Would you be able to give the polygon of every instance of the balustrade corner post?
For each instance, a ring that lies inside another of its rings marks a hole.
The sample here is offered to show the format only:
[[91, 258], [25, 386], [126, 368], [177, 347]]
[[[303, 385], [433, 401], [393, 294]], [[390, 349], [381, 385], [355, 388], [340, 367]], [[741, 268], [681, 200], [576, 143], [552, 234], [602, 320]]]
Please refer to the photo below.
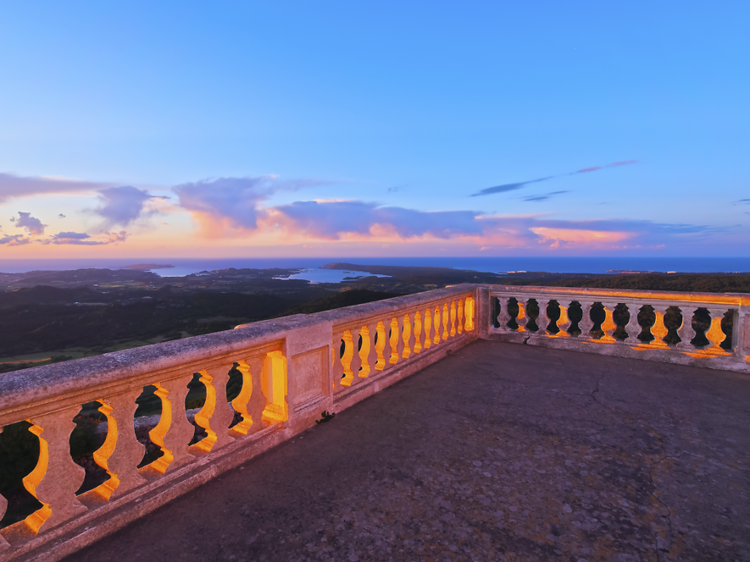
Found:
[[39, 460], [32, 472], [23, 478], [23, 485], [43, 506], [25, 519], [26, 526], [35, 534], [63, 523], [88, 510], [76, 497], [76, 493], [85, 479], [85, 469], [73, 461], [70, 454], [70, 436], [76, 425], [73, 420], [81, 408], [76, 406], [31, 418], [29, 431], [38, 437], [40, 448]]
[[475, 301], [477, 304], [475, 312], [477, 324], [479, 328], [479, 338], [486, 338], [490, 331], [490, 323], [494, 320], [491, 316], [493, 307], [492, 302], [492, 296], [488, 287], [478, 287], [475, 292]]
[[750, 326], [750, 317], [747, 312], [744, 302], [740, 302], [742, 303], [734, 310], [733, 317], [732, 344], [732, 350], [737, 357], [743, 359], [750, 353], [750, 334], [747, 333]]
[[[6, 512], [8, 503], [6, 498], [0, 493], [0, 519], [1, 521]], [[0, 533], [0, 553], [10, 547], [10, 545]], [[0, 434], [2, 434], [4, 428], [0, 425]]]
[[[738, 323], [741, 328], [738, 334], [738, 341], [740, 342], [741, 356], [750, 362], [750, 302], [743, 302], [739, 311], [739, 317], [740, 321]], [[749, 299], [743, 299], [743, 301], [748, 301]]]

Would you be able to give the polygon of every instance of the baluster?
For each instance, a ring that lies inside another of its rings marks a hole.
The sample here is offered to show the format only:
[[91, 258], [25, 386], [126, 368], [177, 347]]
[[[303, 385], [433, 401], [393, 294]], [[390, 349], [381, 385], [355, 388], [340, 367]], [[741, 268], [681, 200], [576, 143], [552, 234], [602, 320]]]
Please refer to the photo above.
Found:
[[458, 323], [457, 330], [459, 334], [462, 334], [464, 330], [464, 321], [463, 323], [464, 315], [464, 308], [465, 304], [463, 299], [459, 299], [458, 307], [457, 311], [458, 319]]
[[441, 316], [442, 318], [443, 329], [442, 332], [442, 340], [444, 341], [448, 339], [449, 335], [449, 327], [448, 329], [449, 321], [449, 313], [450, 315], [448, 304], [444, 303]]
[[[526, 308], [523, 302], [517, 299], [518, 310], [518, 314], [516, 318], [516, 322], [518, 326], [517, 332], [527, 332], [526, 326], [529, 320], [527, 319], [526, 312]], [[519, 321], [524, 319], [527, 320], [523, 324]]]
[[651, 326], [650, 331], [654, 338], [649, 344], [649, 347], [657, 349], [668, 349], [669, 347], [667, 343], [662, 340], [668, 334], [668, 330], [665, 325], [664, 321], [664, 317], [667, 311], [668, 306], [660, 305], [651, 305], [654, 311], [655, 319], [653, 326]]
[[[359, 347], [360, 337], [363, 327], [354, 328], [351, 330], [352, 338], [352, 357], [350, 365], [350, 370], [352, 374], [352, 380], [351, 384], [358, 382], [360, 371], [362, 364], [362, 358], [360, 354], [361, 348]], [[363, 345], [364, 347], [364, 340]]]
[[560, 315], [556, 323], [559, 330], [555, 337], [570, 337], [569, 329], [572, 323], [569, 317], [568, 312], [568, 307], [564, 306], [558, 302], [559, 309]]
[[628, 304], [629, 320], [625, 328], [625, 330], [628, 336], [627, 340], [629, 345], [638, 345], [642, 343], [638, 338], [638, 336], [641, 332], [642, 328], [638, 322], [638, 316], [641, 307], [633, 303]]
[[475, 305], [475, 299], [472, 297], [467, 297], [465, 300], [465, 316], [465, 320], [464, 331], [474, 331]]
[[344, 335], [342, 331], [339, 331], [337, 337], [334, 337], [333, 342], [333, 355], [332, 359], [333, 363], [332, 367], [333, 371], [333, 388], [334, 392], [341, 390], [342, 386], [341, 382], [345, 376], [344, 372], [345, 370], [343, 362], [343, 357], [341, 354], [341, 346], [344, 341]]
[[[499, 309], [498, 314], [496, 320], [499, 325], [498, 330], [504, 332], [510, 331], [508, 324], [511, 319], [510, 315], [508, 311], [508, 298], [497, 297], [497, 300]], [[468, 314], [467, 316], [467, 326], [468, 324]]]
[[[242, 420], [231, 429], [236, 435], [246, 435], [254, 433], [263, 428], [262, 414], [267, 402], [262, 390], [261, 378], [263, 373], [265, 356], [257, 356], [248, 359], [239, 361], [237, 367], [243, 378], [242, 387], [240, 393], [232, 402], [234, 409], [241, 414]], [[336, 356], [336, 363], [340, 366], [340, 361]], [[338, 356], [338, 346], [334, 353]]]
[[405, 329], [405, 317], [399, 315], [396, 319], [397, 324], [396, 333], [397, 333], [396, 342], [397, 346], [396, 351], [397, 359], [404, 358], [405, 346], [405, 341], [403, 336]]
[[583, 302], [579, 301], [582, 311], [582, 318], [579, 324], [579, 329], [581, 330], [581, 334], [578, 336], [586, 339], [590, 339], [591, 337], [590, 333], [593, 328], [594, 324], [591, 318], [591, 311], [594, 303], [590, 301], [588, 302]]
[[343, 375], [340, 381], [341, 386], [346, 387], [351, 386], [353, 379], [352, 360], [354, 356], [354, 349], [352, 332], [349, 330], [345, 330], [342, 336], [342, 340], [344, 343], [344, 352], [341, 358], [341, 362], [343, 369]]
[[235, 416], [226, 399], [226, 387], [229, 380], [229, 373], [234, 363], [225, 366], [200, 371], [200, 381], [206, 386], [206, 400], [202, 408], [195, 416], [195, 422], [206, 431], [207, 437], [192, 446], [206, 453], [231, 443], [235, 440], [229, 435], [228, 429]]
[[450, 326], [451, 324], [450, 333], [450, 337], [455, 337], [457, 332], [456, 329], [456, 319], [457, 317], [456, 304], [455, 300], [452, 300], [450, 306]]
[[537, 335], [547, 335], [547, 328], [549, 324], [550, 320], [547, 313], [547, 308], [549, 304], [549, 300], [543, 300], [537, 299], [539, 313], [537, 317], [536, 322], [538, 328]]
[[726, 309], [717, 309], [713, 308], [708, 309], [711, 319], [711, 324], [709, 329], [705, 334], [711, 345], [703, 351], [709, 355], [726, 356], [732, 355], [721, 347], [721, 343], [726, 339], [726, 335], [721, 328], [721, 322], [723, 317], [726, 312]]
[[379, 321], [377, 325], [378, 341], [376, 346], [377, 356], [377, 362], [375, 365], [375, 369], [379, 371], [386, 369], [390, 362], [390, 357], [391, 353], [390, 348], [390, 341], [388, 335], [388, 329], [386, 325], [388, 321]]
[[614, 321], [613, 316], [614, 310], [618, 303], [608, 302], [602, 302], [605, 314], [605, 318], [601, 325], [601, 329], [604, 335], [598, 340], [598, 343], [604, 343], [609, 344], [614, 343], [617, 341], [611, 334], [617, 329], [617, 325]]
[[147, 466], [163, 474], [169, 469], [174, 469], [193, 459], [193, 455], [188, 452], [188, 445], [194, 436], [194, 426], [188, 421], [185, 409], [185, 402], [188, 391], [187, 385], [192, 376], [183, 377], [156, 384], [156, 395], [160, 397], [162, 402], [162, 413], [158, 424], [149, 433], [152, 442], [159, 446], [164, 454]]
[[365, 378], [374, 373], [375, 368], [378, 360], [378, 355], [375, 342], [377, 331], [377, 320], [364, 327], [361, 333], [363, 344], [360, 354], [362, 368], [359, 374], [360, 377]]
[[433, 340], [434, 345], [438, 345], [441, 341], [440, 332], [441, 324], [440, 307], [441, 306], [437, 305], [434, 310], [433, 319], [434, 330], [435, 334]]
[[414, 314], [413, 344], [413, 350], [415, 354], [421, 353], [422, 348], [421, 338], [422, 332], [422, 317], [420, 311], [416, 311]]
[[76, 493], [85, 479], [85, 470], [73, 461], [70, 455], [70, 436], [76, 425], [73, 421], [81, 407], [71, 407], [49, 414], [31, 418], [29, 431], [38, 437], [40, 448], [39, 460], [32, 472], [23, 478], [23, 486], [44, 505], [25, 519], [26, 526], [35, 534], [54, 527], [86, 511], [86, 507], [77, 500]]
[[389, 360], [390, 364], [395, 364], [399, 361], [400, 354], [403, 348], [403, 343], [400, 336], [401, 333], [400, 324], [404, 321], [395, 317], [390, 320], [390, 336], [389, 340], [391, 352]]
[[425, 312], [424, 321], [424, 349], [426, 350], [430, 348], [432, 344], [432, 312], [431, 307], [428, 306]]
[[692, 321], [695, 311], [692, 306], [687, 307], [683, 306], [680, 309], [682, 317], [682, 323], [677, 333], [681, 341], [677, 344], [678, 349], [684, 349], [695, 350], [695, 346], [690, 342], [695, 338], [696, 334], [695, 330], [692, 325]]
[[[8, 503], [6, 498], [0, 493], [0, 520], [2, 520], [6, 512]], [[0, 535], [0, 553], [10, 547], [9, 543], [6, 541], [2, 535]], [[0, 425], [0, 434], [2, 434], [4, 428]]]
[[403, 324], [403, 334], [402, 332], [403, 349], [401, 353], [401, 357], [405, 359], [411, 355], [412, 331], [412, 325], [410, 315], [404, 315], [402, 320]]
[[145, 446], [138, 441], [135, 433], [134, 416], [138, 406], [136, 400], [141, 393], [143, 389], [137, 388], [116, 396], [98, 400], [102, 405], [98, 410], [106, 416], [108, 425], [106, 438], [104, 443], [93, 455], [95, 462], [109, 473], [110, 479], [91, 491], [106, 500], [120, 496], [147, 481], [138, 472], [137, 467], [145, 452]]

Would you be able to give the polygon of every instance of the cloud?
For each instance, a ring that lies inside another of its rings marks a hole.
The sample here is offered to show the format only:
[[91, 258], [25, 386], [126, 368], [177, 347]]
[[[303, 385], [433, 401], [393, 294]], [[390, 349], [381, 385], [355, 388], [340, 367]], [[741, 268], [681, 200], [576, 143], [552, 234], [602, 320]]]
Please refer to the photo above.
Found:
[[0, 204], [13, 197], [25, 197], [43, 194], [56, 194], [90, 192], [110, 186], [112, 183], [94, 182], [72, 179], [45, 177], [26, 177], [5, 173], [0, 173]]
[[99, 196], [101, 205], [93, 211], [105, 219], [105, 226], [110, 227], [116, 225], [127, 226], [142, 216], [146, 202], [157, 197], [150, 195], [146, 190], [141, 190], [131, 186], [123, 186], [119, 187], [110, 187], [99, 191]]
[[179, 199], [180, 205], [191, 213], [199, 223], [204, 234], [210, 236], [221, 236], [231, 229], [242, 230], [257, 230], [259, 217], [266, 214], [257, 206], [276, 192], [281, 190], [294, 191], [308, 187], [331, 184], [333, 182], [314, 179], [279, 180], [277, 176], [268, 175], [258, 177], [210, 179], [178, 185], [173, 188]]
[[11, 221], [14, 222], [17, 228], [24, 228], [29, 235], [44, 235], [44, 229], [47, 225], [43, 224], [38, 218], [33, 217], [27, 212], [19, 212], [19, 219], [12, 218]]
[[88, 233], [66, 232], [61, 232], [55, 235], [51, 236], [47, 239], [40, 242], [46, 245], [52, 244], [57, 245], [74, 245], [95, 246], [113, 244], [127, 240], [128, 233], [124, 231], [119, 232], [106, 232], [98, 239], [91, 237]]
[[67, 217], [63, 214], [61, 212], [58, 216], [58, 218], [65, 218]]
[[6, 235], [0, 239], [0, 245], [17, 246], [24, 245], [30, 243], [31, 239], [22, 235]]
[[[517, 190], [522, 188], [529, 184], [550, 180], [562, 176], [560, 174], [522, 182], [506, 184], [483, 189], [478, 192], [471, 195], [473, 197], [507, 192]], [[594, 166], [585, 168], [564, 175], [575, 175], [584, 173], [588, 173], [601, 170], [602, 166]], [[615, 167], [634, 164], [638, 161], [634, 160], [629, 160], [616, 162], [609, 164], [603, 167]], [[531, 200], [543, 200], [541, 199], [528, 199]]]
[[543, 195], [531, 196], [525, 197], [523, 201], [532, 202], [537, 202], [547, 200], [554, 196], [561, 194], [567, 193], [570, 191], [565, 190], [561, 191], [557, 191], [548, 193]]
[[538, 179], [515, 183], [505, 184], [483, 189], [478, 192], [471, 195], [473, 197], [507, 192], [520, 189], [529, 184], [545, 181], [556, 177], [558, 176], [549, 176]]
[[374, 203], [358, 201], [306, 201], [275, 207], [274, 211], [284, 216], [287, 220], [282, 222], [287, 228], [303, 234], [314, 235], [328, 239], [338, 239], [342, 234], [349, 233], [370, 236], [388, 234], [404, 238], [411, 238], [427, 235], [443, 239], [466, 233], [481, 234], [481, 227], [476, 220], [477, 213], [473, 211], [446, 211], [426, 212], [397, 207], [379, 207]]
[[388, 188], [387, 192], [390, 193], [402, 191], [406, 188], [408, 184], [405, 184], [401, 185]]
[[750, 198], [745, 198], [747, 199], [741, 199], [733, 203], [733, 205], [750, 205]]
[[582, 174], [580, 173], [587, 173], [595, 171], [602, 169], [600, 166], [595, 166], [587, 168], [586, 168], [578, 170], [578, 171], [572, 172], [568, 175]]

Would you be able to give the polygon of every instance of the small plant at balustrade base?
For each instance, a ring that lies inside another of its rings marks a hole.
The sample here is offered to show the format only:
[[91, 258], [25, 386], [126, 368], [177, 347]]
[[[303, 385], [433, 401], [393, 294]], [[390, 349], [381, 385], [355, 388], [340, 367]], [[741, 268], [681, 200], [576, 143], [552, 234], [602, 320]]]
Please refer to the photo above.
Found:
[[316, 420], [316, 424], [318, 425], [327, 422], [331, 420], [335, 417], [336, 414], [332, 412], [330, 413], [327, 411], [323, 411], [321, 414], [322, 418], [320, 420]]

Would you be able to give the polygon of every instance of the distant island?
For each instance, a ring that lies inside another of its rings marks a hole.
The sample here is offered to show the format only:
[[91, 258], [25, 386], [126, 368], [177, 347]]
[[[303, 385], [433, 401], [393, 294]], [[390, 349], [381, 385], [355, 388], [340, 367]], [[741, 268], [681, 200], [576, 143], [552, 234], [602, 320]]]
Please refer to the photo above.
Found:
[[149, 271], [155, 269], [163, 269], [174, 268], [174, 265], [164, 264], [134, 264], [120, 267], [117, 269], [123, 269], [143, 271]]

